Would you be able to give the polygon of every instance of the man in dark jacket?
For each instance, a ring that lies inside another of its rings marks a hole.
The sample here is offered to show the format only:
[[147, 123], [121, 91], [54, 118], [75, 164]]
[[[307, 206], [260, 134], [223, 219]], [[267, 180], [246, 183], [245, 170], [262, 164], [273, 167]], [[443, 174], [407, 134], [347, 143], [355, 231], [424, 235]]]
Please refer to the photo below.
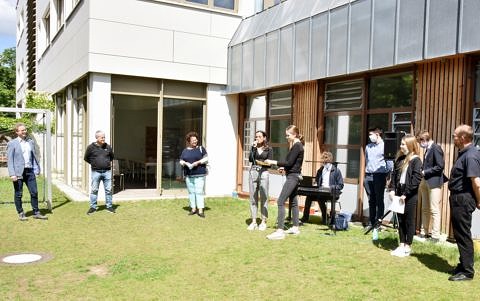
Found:
[[434, 241], [438, 241], [440, 238], [441, 216], [442, 187], [444, 182], [444, 154], [442, 148], [432, 140], [430, 138], [430, 133], [427, 131], [421, 131], [417, 136], [420, 146], [425, 150], [422, 169], [423, 178], [419, 187], [419, 192], [421, 196], [422, 211], [421, 228], [421, 234], [426, 237], [430, 237]]
[[91, 165], [91, 182], [90, 203], [90, 207], [86, 214], [90, 215], [97, 211], [97, 202], [99, 185], [102, 180], [105, 191], [106, 210], [111, 213], [115, 213], [112, 203], [112, 180], [111, 163], [114, 157], [113, 150], [105, 141], [105, 133], [102, 131], [97, 131], [95, 134], [96, 141], [90, 144], [87, 148], [84, 156], [84, 160]]
[[[329, 188], [335, 195], [337, 200], [344, 186], [342, 173], [333, 162], [333, 156], [331, 152], [323, 152], [321, 156], [321, 161], [323, 162], [323, 166], [317, 171], [316, 178], [316, 182], [319, 187]], [[305, 205], [301, 222], [307, 223], [309, 218], [310, 208], [313, 201], [318, 201], [319, 203], [322, 215], [322, 222], [326, 225], [326, 201], [331, 199], [316, 199], [312, 196], [308, 196], [305, 202]], [[334, 211], [335, 207], [330, 209]], [[332, 214], [332, 221], [334, 213], [330, 213]]]

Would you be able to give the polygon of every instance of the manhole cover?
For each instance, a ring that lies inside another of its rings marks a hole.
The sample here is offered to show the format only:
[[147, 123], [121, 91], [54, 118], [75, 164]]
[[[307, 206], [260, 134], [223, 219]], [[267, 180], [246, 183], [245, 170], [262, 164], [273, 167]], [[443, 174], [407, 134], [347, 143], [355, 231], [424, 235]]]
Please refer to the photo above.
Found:
[[20, 254], [13, 254], [5, 255], [0, 257], [1, 263], [9, 265], [27, 264], [47, 261], [48, 260], [52, 258], [52, 256], [48, 254], [30, 253], [22, 253]]

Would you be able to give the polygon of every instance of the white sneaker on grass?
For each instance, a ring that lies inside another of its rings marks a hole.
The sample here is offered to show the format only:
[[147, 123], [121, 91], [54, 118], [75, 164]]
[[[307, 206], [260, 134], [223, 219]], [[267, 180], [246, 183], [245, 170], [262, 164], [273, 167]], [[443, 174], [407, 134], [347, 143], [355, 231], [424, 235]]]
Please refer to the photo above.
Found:
[[287, 234], [291, 234], [296, 235], [300, 234], [300, 231], [298, 226], [294, 226], [290, 228], [286, 231]]
[[261, 231], [265, 231], [267, 229], [267, 225], [266, 223], [262, 221], [260, 225], [258, 226], [258, 230]]
[[391, 255], [396, 256], [398, 256], [402, 254], [403, 252], [404, 254], [404, 246], [402, 245], [403, 246], [398, 246], [395, 250], [391, 251]]
[[256, 229], [257, 229], [258, 226], [257, 226], [256, 222], [252, 222], [247, 228], [247, 230], [252, 231]]
[[281, 229], [277, 229], [276, 231], [268, 235], [267, 234], [267, 239], [272, 240], [281, 240], [285, 238], [285, 234], [283, 230]]

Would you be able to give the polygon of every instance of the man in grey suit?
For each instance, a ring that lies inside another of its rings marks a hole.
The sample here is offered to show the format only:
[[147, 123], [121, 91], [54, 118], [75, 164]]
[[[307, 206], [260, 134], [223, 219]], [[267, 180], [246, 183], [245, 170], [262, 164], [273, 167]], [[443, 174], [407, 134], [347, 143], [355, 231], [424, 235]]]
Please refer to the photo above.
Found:
[[40, 168], [35, 153], [35, 145], [31, 138], [27, 138], [27, 130], [25, 124], [21, 123], [17, 123], [15, 126], [15, 133], [17, 134], [17, 138], [13, 139], [7, 144], [8, 172], [14, 187], [14, 199], [16, 208], [20, 221], [25, 221], [29, 218], [27, 218], [22, 206], [23, 184], [26, 184], [31, 196], [31, 204], [33, 211], [33, 218], [45, 220], [48, 218], [40, 213], [38, 206], [38, 193], [36, 177], [40, 172]]
[[419, 188], [419, 192], [421, 196], [422, 208], [422, 214], [421, 233], [424, 237], [429, 238], [434, 242], [438, 242], [440, 238], [441, 214], [442, 192], [442, 187], [446, 178], [444, 175], [444, 154], [442, 148], [431, 139], [428, 131], [422, 130], [417, 136], [420, 146], [425, 149], [422, 172], [423, 178]]

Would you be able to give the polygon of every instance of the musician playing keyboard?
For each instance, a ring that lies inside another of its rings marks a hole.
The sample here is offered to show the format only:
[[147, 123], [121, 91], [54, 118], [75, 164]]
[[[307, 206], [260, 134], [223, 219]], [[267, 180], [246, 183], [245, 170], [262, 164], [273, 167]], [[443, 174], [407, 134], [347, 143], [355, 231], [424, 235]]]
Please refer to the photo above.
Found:
[[[323, 165], [318, 170], [315, 178], [317, 184], [319, 188], [328, 188], [334, 192], [337, 201], [344, 186], [342, 173], [333, 162], [333, 156], [331, 152], [323, 152], [321, 155], [321, 161]], [[307, 196], [303, 213], [301, 220], [302, 223], [308, 223], [310, 210], [311, 205], [313, 201], [318, 201], [319, 203], [322, 215], [322, 223], [326, 225], [326, 201], [330, 201], [330, 198], [325, 197], [325, 199], [321, 196], [316, 197], [312, 196]], [[331, 213], [331, 217], [333, 221], [334, 213]], [[332, 212], [336, 208], [331, 208]]]

